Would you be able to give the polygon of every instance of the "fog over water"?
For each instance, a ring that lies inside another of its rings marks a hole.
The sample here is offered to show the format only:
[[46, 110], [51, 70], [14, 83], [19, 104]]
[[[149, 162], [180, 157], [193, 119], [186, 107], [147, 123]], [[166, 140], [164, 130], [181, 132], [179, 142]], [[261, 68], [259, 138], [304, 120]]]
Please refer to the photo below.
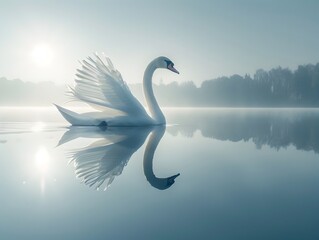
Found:
[[315, 109], [268, 109], [186, 108], [182, 109], [170, 108], [163, 109], [168, 121], [167, 127], [130, 128], [69, 127], [53, 108], [1, 108], [0, 150], [2, 158], [0, 165], [4, 169], [0, 183], [4, 208], [0, 218], [1, 235], [6, 239], [54, 239], [58, 238], [97, 239], [113, 238], [126, 239], [192, 239], [196, 238], [241, 239], [280, 239], [284, 236], [290, 239], [312, 239], [319, 236], [317, 228], [319, 191], [317, 187], [319, 164], [318, 158], [319, 144], [319, 111]]

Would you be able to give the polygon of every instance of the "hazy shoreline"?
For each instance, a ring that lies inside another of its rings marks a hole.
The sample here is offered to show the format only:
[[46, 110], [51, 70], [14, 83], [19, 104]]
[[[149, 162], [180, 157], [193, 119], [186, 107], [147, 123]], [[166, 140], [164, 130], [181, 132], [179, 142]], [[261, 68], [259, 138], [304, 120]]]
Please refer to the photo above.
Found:
[[[293, 71], [289, 69], [279, 67], [267, 71], [260, 69], [255, 72], [254, 76], [247, 75], [241, 76], [237, 74], [227, 77], [220, 77], [215, 79], [203, 81], [200, 86], [196, 86], [193, 81], [185, 82], [172, 82], [168, 84], [153, 84], [154, 93], [161, 107], [199, 107], [244, 108], [314, 108], [319, 107], [319, 63], [315, 64], [299, 65], [297, 69]], [[49, 106], [53, 103], [62, 105], [70, 100], [66, 94], [67, 88], [66, 86], [57, 85], [52, 82], [42, 82], [36, 83], [20, 81], [19, 79], [9, 80], [3, 77], [0, 80], [0, 106]], [[144, 105], [146, 105], [143, 92], [143, 86], [140, 84], [128, 84], [131, 91], [136, 98]], [[72, 102], [72, 105], [78, 105], [78, 102]]]

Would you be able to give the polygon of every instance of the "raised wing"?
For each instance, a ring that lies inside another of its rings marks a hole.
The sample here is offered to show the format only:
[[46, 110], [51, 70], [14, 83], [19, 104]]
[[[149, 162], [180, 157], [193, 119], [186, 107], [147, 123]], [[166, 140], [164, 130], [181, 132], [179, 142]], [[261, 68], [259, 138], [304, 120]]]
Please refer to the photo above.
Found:
[[121, 111], [127, 115], [136, 114], [146, 114], [146, 111], [139, 101], [135, 98], [122, 78], [120, 73], [114, 67], [110, 59], [104, 56], [104, 54], [102, 59], [98, 54], [95, 54], [96, 59], [95, 60], [89, 57], [81, 62], [81, 69], [77, 69], [76, 77], [75, 81], [76, 83], [74, 88], [70, 87], [70, 92], [74, 99], [83, 101], [95, 108], [102, 111], [109, 108]]

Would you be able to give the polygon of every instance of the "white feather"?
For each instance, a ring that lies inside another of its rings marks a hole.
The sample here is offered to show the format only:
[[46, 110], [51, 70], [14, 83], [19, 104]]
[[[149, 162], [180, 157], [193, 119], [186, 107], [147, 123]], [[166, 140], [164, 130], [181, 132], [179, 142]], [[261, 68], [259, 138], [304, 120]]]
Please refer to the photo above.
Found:
[[88, 56], [88, 61], [84, 60], [81, 62], [82, 66], [81, 69], [77, 69], [76, 77], [75, 81], [76, 85], [70, 89], [74, 98], [87, 103], [92, 106], [92, 107], [102, 111], [106, 108], [110, 108], [118, 110], [122, 112], [126, 115], [145, 115], [146, 113], [145, 109], [133, 95], [126, 84], [123, 80], [120, 73], [117, 71], [109, 58], [105, 57], [105, 61], [102, 60], [99, 55], [95, 54], [96, 60], [95, 60]]

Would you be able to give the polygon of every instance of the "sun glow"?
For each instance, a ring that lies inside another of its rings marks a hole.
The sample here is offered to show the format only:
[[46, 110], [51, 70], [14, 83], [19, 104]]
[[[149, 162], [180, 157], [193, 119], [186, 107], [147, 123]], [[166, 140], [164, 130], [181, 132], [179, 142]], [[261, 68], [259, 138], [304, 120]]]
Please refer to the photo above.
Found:
[[44, 129], [45, 125], [43, 122], [37, 122], [31, 127], [31, 131], [36, 132], [40, 132]]
[[31, 53], [31, 57], [34, 63], [38, 66], [42, 67], [49, 66], [52, 62], [54, 57], [54, 53], [50, 45], [43, 43], [42, 43], [34, 46]]

